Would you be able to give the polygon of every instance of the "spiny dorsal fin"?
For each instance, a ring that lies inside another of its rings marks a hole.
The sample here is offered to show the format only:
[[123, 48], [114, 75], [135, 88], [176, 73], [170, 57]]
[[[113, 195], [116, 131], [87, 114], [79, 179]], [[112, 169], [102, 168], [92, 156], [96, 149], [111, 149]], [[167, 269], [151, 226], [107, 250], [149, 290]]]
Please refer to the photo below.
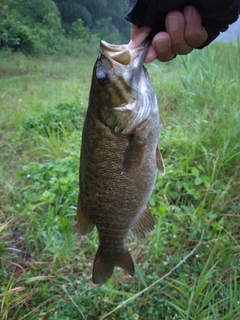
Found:
[[150, 232], [154, 229], [155, 225], [155, 220], [148, 206], [147, 206], [140, 216], [131, 229], [132, 233], [138, 237], [142, 238], [146, 236], [146, 234]]

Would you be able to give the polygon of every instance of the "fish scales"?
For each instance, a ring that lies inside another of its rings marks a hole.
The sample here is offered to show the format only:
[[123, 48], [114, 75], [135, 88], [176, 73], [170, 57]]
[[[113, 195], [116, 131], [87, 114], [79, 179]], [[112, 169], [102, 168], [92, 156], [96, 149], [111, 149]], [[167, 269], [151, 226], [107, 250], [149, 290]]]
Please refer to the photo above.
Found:
[[[82, 140], [80, 164], [80, 188], [78, 204], [78, 225], [82, 234], [89, 233], [95, 225], [98, 231], [99, 241], [99, 247], [95, 259], [93, 269], [93, 282], [101, 284], [107, 281], [111, 276], [115, 266], [119, 266], [127, 271], [130, 275], [134, 275], [134, 264], [126, 245], [127, 235], [130, 229], [139, 236], [143, 236], [154, 228], [154, 220], [148, 208], [148, 201], [154, 186], [157, 170], [164, 171], [164, 167], [160, 152], [158, 148], [159, 122], [158, 109], [155, 96], [151, 88], [146, 71], [142, 65], [144, 48], [137, 49], [128, 55], [129, 60], [126, 65], [111, 57], [111, 50], [120, 54], [128, 49], [124, 46], [109, 45], [102, 41], [101, 51], [94, 68], [87, 112], [82, 135]], [[141, 85], [145, 91], [145, 97], [141, 92]], [[150, 108], [150, 111], [142, 110], [140, 108]], [[141, 60], [134, 66], [136, 59]], [[153, 105], [144, 105], [147, 101]], [[135, 120], [136, 125], [131, 127]]]

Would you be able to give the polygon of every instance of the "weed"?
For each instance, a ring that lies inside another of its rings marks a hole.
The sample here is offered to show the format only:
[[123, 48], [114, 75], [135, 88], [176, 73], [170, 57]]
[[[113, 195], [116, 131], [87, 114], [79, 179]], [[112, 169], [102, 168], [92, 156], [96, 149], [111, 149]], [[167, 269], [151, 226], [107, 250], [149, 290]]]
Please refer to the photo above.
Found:
[[[240, 148], [239, 108], [240, 96], [239, 47], [235, 44], [214, 44], [205, 49], [160, 65], [155, 63], [148, 67], [154, 90], [158, 97], [162, 124], [159, 144], [166, 164], [166, 176], [159, 176], [149, 203], [156, 220], [156, 229], [148, 238], [136, 241], [131, 235], [128, 240], [128, 246], [137, 263], [135, 277], [129, 279], [122, 270], [117, 269], [113, 278], [101, 287], [94, 286], [91, 281], [92, 264], [98, 244], [96, 229], [87, 236], [79, 235], [76, 224], [76, 206], [78, 190], [78, 177], [79, 157], [82, 123], [87, 104], [92, 68], [98, 49], [95, 43], [92, 56], [87, 47], [82, 46], [79, 55], [32, 57], [1, 52], [0, 133], [0, 305], [0, 319], [99, 319], [118, 306], [116, 312], [110, 314], [106, 319], [195, 319], [199, 320], [212, 319], [228, 320], [240, 318], [240, 294], [239, 287], [240, 271], [239, 202], [240, 176], [239, 172]], [[195, 247], [203, 229], [205, 233], [202, 246], [170, 276], [163, 277]]]

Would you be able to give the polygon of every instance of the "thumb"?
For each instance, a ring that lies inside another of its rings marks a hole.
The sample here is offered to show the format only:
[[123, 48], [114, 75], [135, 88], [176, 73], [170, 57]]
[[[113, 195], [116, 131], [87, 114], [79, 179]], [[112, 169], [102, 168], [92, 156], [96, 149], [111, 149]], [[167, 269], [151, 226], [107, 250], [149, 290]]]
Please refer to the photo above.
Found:
[[132, 24], [131, 27], [131, 39], [128, 45], [129, 49], [130, 49], [134, 48], [138, 46], [146, 39], [149, 34], [151, 30], [151, 28], [147, 27], [139, 27], [136, 25]]

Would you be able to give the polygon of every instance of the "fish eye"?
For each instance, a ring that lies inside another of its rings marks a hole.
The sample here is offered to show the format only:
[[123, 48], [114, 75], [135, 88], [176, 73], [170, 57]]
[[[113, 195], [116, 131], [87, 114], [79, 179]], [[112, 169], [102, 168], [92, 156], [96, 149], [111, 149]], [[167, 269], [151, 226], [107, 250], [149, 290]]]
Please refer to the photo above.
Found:
[[108, 77], [104, 72], [100, 72], [96, 74], [98, 81], [98, 82], [100, 86], [105, 86], [108, 82]]

